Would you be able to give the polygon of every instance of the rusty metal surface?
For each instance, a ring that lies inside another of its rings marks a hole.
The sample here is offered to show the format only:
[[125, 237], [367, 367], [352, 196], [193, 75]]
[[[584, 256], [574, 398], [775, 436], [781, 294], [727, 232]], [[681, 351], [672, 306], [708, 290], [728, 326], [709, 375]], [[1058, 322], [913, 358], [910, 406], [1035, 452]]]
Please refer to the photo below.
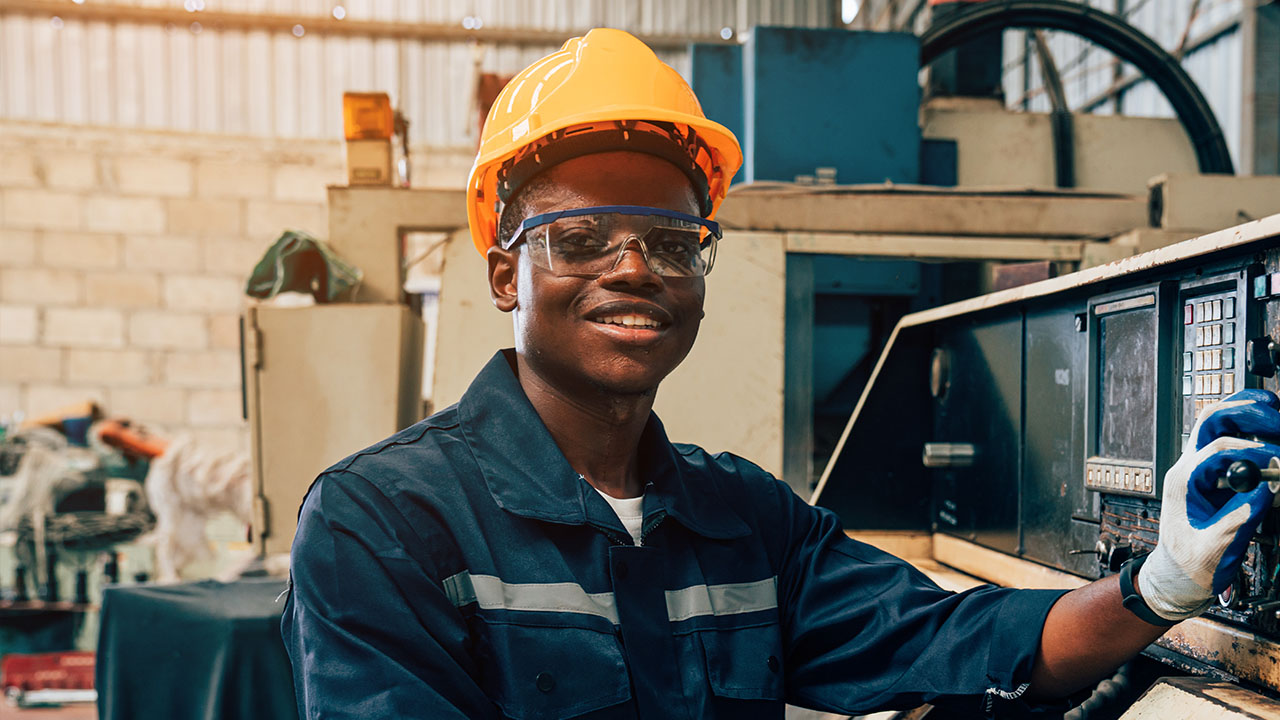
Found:
[[1210, 665], [1216, 666], [1248, 682], [1280, 692], [1280, 644], [1255, 633], [1214, 620], [1203, 617], [1185, 621], [1170, 629], [1156, 644]]
[[1130, 707], [1120, 720], [1274, 720], [1280, 716], [1280, 702], [1230, 683], [1200, 678], [1162, 678]]

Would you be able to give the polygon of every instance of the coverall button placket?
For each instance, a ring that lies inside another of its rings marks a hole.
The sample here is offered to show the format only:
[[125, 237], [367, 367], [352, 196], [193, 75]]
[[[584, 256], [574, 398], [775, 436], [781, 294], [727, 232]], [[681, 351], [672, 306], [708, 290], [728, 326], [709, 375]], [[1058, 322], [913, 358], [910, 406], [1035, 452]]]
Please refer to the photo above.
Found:
[[679, 662], [668, 616], [664, 565], [667, 560], [666, 553], [655, 547], [633, 546], [614, 546], [609, 549], [609, 559], [612, 575], [621, 636], [639, 717], [682, 718], [683, 707], [671, 704], [671, 688], [681, 687], [677, 670]]

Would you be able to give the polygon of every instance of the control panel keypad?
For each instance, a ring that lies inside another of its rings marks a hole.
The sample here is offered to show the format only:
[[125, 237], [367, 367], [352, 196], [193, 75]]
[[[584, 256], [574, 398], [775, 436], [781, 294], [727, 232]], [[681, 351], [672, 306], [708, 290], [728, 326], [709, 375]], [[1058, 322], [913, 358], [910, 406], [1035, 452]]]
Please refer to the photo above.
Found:
[[1242, 336], [1237, 327], [1238, 319], [1237, 298], [1232, 294], [1220, 294], [1189, 299], [1184, 304], [1183, 317], [1182, 394], [1184, 398], [1183, 431], [1188, 432], [1200, 410], [1235, 392], [1238, 383], [1236, 375], [1237, 336]]

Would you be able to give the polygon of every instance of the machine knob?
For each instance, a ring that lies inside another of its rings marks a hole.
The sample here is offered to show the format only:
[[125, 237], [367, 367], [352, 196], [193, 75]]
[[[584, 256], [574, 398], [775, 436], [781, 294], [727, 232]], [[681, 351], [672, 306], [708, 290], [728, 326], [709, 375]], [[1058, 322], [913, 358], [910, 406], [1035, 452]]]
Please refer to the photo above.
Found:
[[1280, 480], [1280, 458], [1272, 458], [1269, 467], [1262, 469], [1250, 460], [1240, 460], [1231, 464], [1224, 475], [1219, 480], [1216, 486], [1220, 489], [1230, 489], [1239, 493], [1253, 491], [1263, 480], [1272, 484], [1272, 490], [1275, 491]]
[[1255, 489], [1261, 480], [1261, 473], [1256, 464], [1247, 460], [1241, 460], [1233, 463], [1229, 466], [1223, 479], [1224, 483], [1231, 489], [1238, 493], [1251, 491]]

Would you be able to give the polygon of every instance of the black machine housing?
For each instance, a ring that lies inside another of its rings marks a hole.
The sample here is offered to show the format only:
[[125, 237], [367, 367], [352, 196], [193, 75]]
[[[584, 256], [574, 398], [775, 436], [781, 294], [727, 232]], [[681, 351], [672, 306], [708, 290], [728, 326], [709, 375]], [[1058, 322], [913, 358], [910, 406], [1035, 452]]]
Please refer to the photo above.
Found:
[[[1153, 548], [1158, 536], [1164, 475], [1178, 458], [1201, 409], [1244, 388], [1276, 389], [1274, 339], [1280, 339], [1280, 239], [1273, 236], [1197, 249], [1187, 243], [1124, 261], [1116, 268], [1097, 268], [967, 303], [935, 309], [904, 318], [886, 350], [815, 496], [815, 503], [835, 510], [851, 530], [921, 530], [944, 534], [1090, 580], [1117, 571], [1124, 560]], [[1208, 614], [1269, 642], [1280, 641], [1280, 549], [1277, 545], [1278, 512], [1271, 513], [1252, 542], [1241, 573]], [[921, 448], [934, 443], [973, 448], [964, 462], [924, 465]], [[1208, 653], [1197, 661], [1214, 664]]]

